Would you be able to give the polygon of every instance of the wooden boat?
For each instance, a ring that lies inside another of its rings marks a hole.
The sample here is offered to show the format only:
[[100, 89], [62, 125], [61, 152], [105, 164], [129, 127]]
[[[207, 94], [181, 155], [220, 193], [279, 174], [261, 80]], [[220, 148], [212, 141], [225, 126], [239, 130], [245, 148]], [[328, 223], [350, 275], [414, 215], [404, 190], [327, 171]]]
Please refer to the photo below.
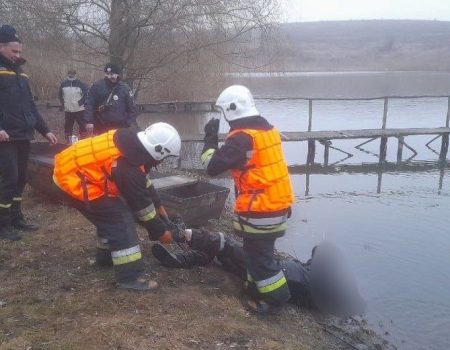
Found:
[[[162, 203], [170, 215], [180, 215], [188, 226], [199, 226], [204, 224], [210, 219], [215, 219], [219, 218], [223, 210], [229, 192], [228, 188], [184, 176], [166, 176], [157, 172], [151, 172], [152, 181], [160, 196]], [[52, 178], [54, 159], [54, 155], [64, 149], [67, 145], [59, 144], [50, 147], [48, 143], [34, 142], [32, 144], [30, 157], [28, 165], [28, 183], [34, 188], [44, 193], [52, 199], [59, 200], [58, 190], [54, 184]]]

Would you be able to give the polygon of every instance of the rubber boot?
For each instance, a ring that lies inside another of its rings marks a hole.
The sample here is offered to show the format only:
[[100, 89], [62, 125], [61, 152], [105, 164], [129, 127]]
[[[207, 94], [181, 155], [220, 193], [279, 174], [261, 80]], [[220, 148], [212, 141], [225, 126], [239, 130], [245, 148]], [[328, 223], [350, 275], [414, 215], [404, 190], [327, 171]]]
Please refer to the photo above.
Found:
[[0, 239], [3, 239], [13, 241], [17, 241], [21, 239], [20, 235], [12, 228], [11, 223], [10, 208], [5, 208], [1, 207], [0, 210]]
[[21, 209], [21, 202], [19, 201], [13, 201], [13, 203], [11, 207], [11, 223], [13, 227], [19, 230], [30, 232], [38, 230], [39, 228], [38, 226], [26, 221]]
[[131, 290], [138, 291], [150, 291], [155, 290], [158, 286], [157, 282], [152, 280], [147, 280], [140, 278], [136, 279], [136, 280], [128, 282], [118, 282], [117, 284], [119, 289]]
[[154, 244], [152, 248], [152, 252], [156, 259], [160, 261], [163, 266], [173, 268], [189, 268], [193, 266], [203, 266], [207, 264], [214, 258], [203, 252], [195, 250], [173, 253], [168, 250], [163, 246], [159, 244]]
[[21, 236], [10, 226], [3, 226], [1, 227], [0, 228], [0, 239], [2, 239], [12, 241], [17, 241], [21, 239]]

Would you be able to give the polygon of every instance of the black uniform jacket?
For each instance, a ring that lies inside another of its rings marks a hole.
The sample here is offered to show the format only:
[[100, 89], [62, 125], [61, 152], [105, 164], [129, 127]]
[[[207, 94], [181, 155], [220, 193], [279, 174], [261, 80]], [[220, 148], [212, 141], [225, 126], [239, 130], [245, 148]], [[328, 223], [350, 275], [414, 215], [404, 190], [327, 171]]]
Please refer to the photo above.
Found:
[[[154, 160], [148, 153], [142, 145], [137, 137], [136, 132], [129, 129], [119, 129], [114, 136], [114, 143], [124, 155], [117, 160], [117, 166], [113, 168], [112, 177], [121, 195], [126, 201], [133, 212], [137, 212], [147, 207], [153, 203], [156, 209], [161, 206], [160, 198], [153, 185], [148, 186], [146, 175], [141, 171], [141, 166], [145, 165], [147, 169], [157, 164]], [[151, 233], [151, 238], [155, 240], [162, 236], [167, 228], [160, 218], [158, 216], [142, 225]]]
[[47, 125], [39, 113], [33, 100], [33, 96], [30, 88], [28, 76], [23, 73], [20, 65], [12, 63], [0, 54], [0, 130], [4, 130], [9, 134], [10, 141], [27, 140], [34, 140], [34, 128], [44, 136], [49, 132]]
[[[116, 84], [112, 84], [108, 79], [101, 79], [103, 80], [96, 81], [89, 90], [88, 97], [86, 101], [84, 118], [86, 123], [103, 123], [116, 126], [117, 127], [128, 127], [133, 124], [134, 119], [136, 118], [137, 112], [131, 90], [127, 84], [119, 80]], [[100, 106], [104, 106], [101, 111], [98, 110]]]
[[[211, 176], [215, 176], [227, 170], [243, 168], [247, 161], [246, 155], [248, 151], [251, 151], [253, 147], [252, 138], [248, 135], [241, 132], [227, 138], [224, 144], [213, 155], [207, 167], [206, 172]], [[260, 116], [255, 116], [253, 117], [249, 117], [230, 122], [230, 132], [237, 129], [245, 129], [268, 130], [272, 129], [273, 127], [266, 119]]]

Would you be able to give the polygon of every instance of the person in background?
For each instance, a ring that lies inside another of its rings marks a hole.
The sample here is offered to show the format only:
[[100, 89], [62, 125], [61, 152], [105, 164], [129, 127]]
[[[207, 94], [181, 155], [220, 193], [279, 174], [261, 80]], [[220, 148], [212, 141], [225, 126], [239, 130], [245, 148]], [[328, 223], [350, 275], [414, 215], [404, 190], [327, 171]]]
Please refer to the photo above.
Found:
[[236, 234], [243, 238], [243, 249], [247, 274], [248, 285], [254, 285], [260, 294], [260, 300], [251, 299], [248, 303], [249, 308], [258, 313], [277, 313], [290, 297], [289, 289], [283, 272], [274, 260], [274, 247], [276, 238], [283, 236], [287, 227], [287, 219], [290, 215], [291, 207], [294, 198], [290, 178], [281, 145], [280, 133], [262, 117], [257, 109], [251, 92], [244, 86], [234, 85], [227, 88], [219, 95], [216, 104], [229, 124], [230, 130], [223, 145], [218, 148], [218, 133], [220, 119], [211, 119], [205, 126], [205, 136], [201, 159], [208, 175], [215, 176], [227, 170], [231, 171], [236, 191], [233, 226]]
[[134, 102], [133, 93], [127, 84], [121, 81], [122, 69], [116, 64], [109, 63], [104, 66], [105, 77], [95, 82], [89, 90], [84, 117], [86, 125], [87, 132], [93, 134], [97, 135], [109, 130], [121, 128], [126, 128], [132, 126], [137, 128], [136, 120], [137, 112]]
[[174, 241], [184, 241], [184, 233], [173, 227], [169, 228], [164, 221], [167, 217], [158, 195], [151, 181], [146, 175], [146, 170], [159, 164], [167, 157], [179, 157], [182, 140], [175, 128], [165, 123], [156, 123], [151, 125], [144, 131], [137, 132], [129, 128], [109, 131], [100, 135], [80, 140], [56, 155], [53, 176], [54, 182], [70, 205], [78, 210], [96, 227], [98, 240], [96, 262], [100, 266], [113, 266], [116, 281], [119, 288], [146, 291], [156, 288], [156, 282], [142, 279], [143, 271], [142, 255], [136, 230], [135, 219], [147, 230], [151, 240], [158, 240], [163, 243], [170, 243]]
[[86, 129], [84, 119], [84, 112], [85, 108], [84, 106], [88, 91], [88, 86], [76, 77], [76, 72], [73, 68], [68, 70], [67, 78], [61, 82], [58, 94], [60, 105], [60, 110], [65, 112], [64, 132], [66, 141], [69, 145], [71, 142], [71, 137], [73, 134], [73, 129], [75, 121], [76, 121], [78, 125], [80, 138], [86, 137]]
[[29, 83], [29, 77], [22, 71], [22, 66], [26, 61], [21, 57], [22, 49], [22, 44], [14, 28], [8, 25], [3, 25], [0, 29], [0, 238], [15, 241], [21, 238], [17, 230], [30, 231], [38, 230], [38, 227], [25, 220], [21, 207], [22, 195], [26, 182], [26, 175], [30, 149], [30, 141], [34, 139], [34, 130], [36, 130], [47, 139], [50, 144], [57, 144], [57, 138], [50, 131], [35, 105]]

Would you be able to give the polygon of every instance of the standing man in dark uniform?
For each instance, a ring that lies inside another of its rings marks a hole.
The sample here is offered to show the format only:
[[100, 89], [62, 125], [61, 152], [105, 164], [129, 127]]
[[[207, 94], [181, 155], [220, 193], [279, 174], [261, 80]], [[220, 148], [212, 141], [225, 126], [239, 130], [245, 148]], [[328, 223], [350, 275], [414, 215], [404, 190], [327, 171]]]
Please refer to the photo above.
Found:
[[120, 76], [123, 72], [117, 64], [107, 63], [104, 69], [105, 75], [104, 79], [96, 81], [90, 88], [86, 104], [84, 117], [86, 124], [86, 128], [88, 133], [97, 135], [112, 129], [125, 128], [132, 126], [137, 127], [136, 120], [137, 112], [134, 103], [133, 94], [128, 85], [120, 80]]
[[277, 313], [290, 297], [289, 289], [283, 272], [274, 260], [274, 247], [276, 238], [283, 236], [287, 227], [287, 220], [293, 200], [293, 192], [287, 167], [282, 150], [280, 133], [259, 114], [252, 95], [245, 86], [233, 85], [224, 90], [217, 99], [216, 104], [231, 127], [225, 142], [219, 149], [218, 140], [219, 119], [213, 119], [205, 125], [205, 142], [201, 157], [207, 173], [211, 176], [215, 176], [227, 170], [231, 172], [236, 191], [236, 198], [234, 208], [235, 216], [233, 223], [234, 231], [243, 238], [243, 249], [249, 285], [255, 286], [260, 295], [261, 301], [249, 300], [249, 308], [258, 313]]
[[24, 74], [21, 67], [26, 61], [21, 57], [22, 45], [14, 28], [8, 25], [3, 25], [0, 29], [0, 239], [19, 240], [20, 236], [15, 229], [32, 231], [37, 229], [37, 226], [27, 223], [24, 219], [21, 208], [22, 195], [26, 182], [26, 172], [30, 149], [30, 141], [34, 139], [34, 133], [35, 129], [47, 139], [50, 144], [56, 144], [57, 140], [54, 134], [52, 134], [37, 109], [33, 101], [33, 96], [30, 89], [28, 76]]
[[73, 69], [69, 69], [67, 77], [60, 85], [58, 96], [61, 104], [60, 110], [65, 112], [64, 132], [67, 144], [71, 143], [70, 137], [73, 135], [73, 129], [75, 121], [77, 122], [80, 136], [80, 138], [86, 137], [86, 129], [84, 119], [85, 101], [88, 91], [88, 86], [80, 80], [76, 78], [76, 71]]

